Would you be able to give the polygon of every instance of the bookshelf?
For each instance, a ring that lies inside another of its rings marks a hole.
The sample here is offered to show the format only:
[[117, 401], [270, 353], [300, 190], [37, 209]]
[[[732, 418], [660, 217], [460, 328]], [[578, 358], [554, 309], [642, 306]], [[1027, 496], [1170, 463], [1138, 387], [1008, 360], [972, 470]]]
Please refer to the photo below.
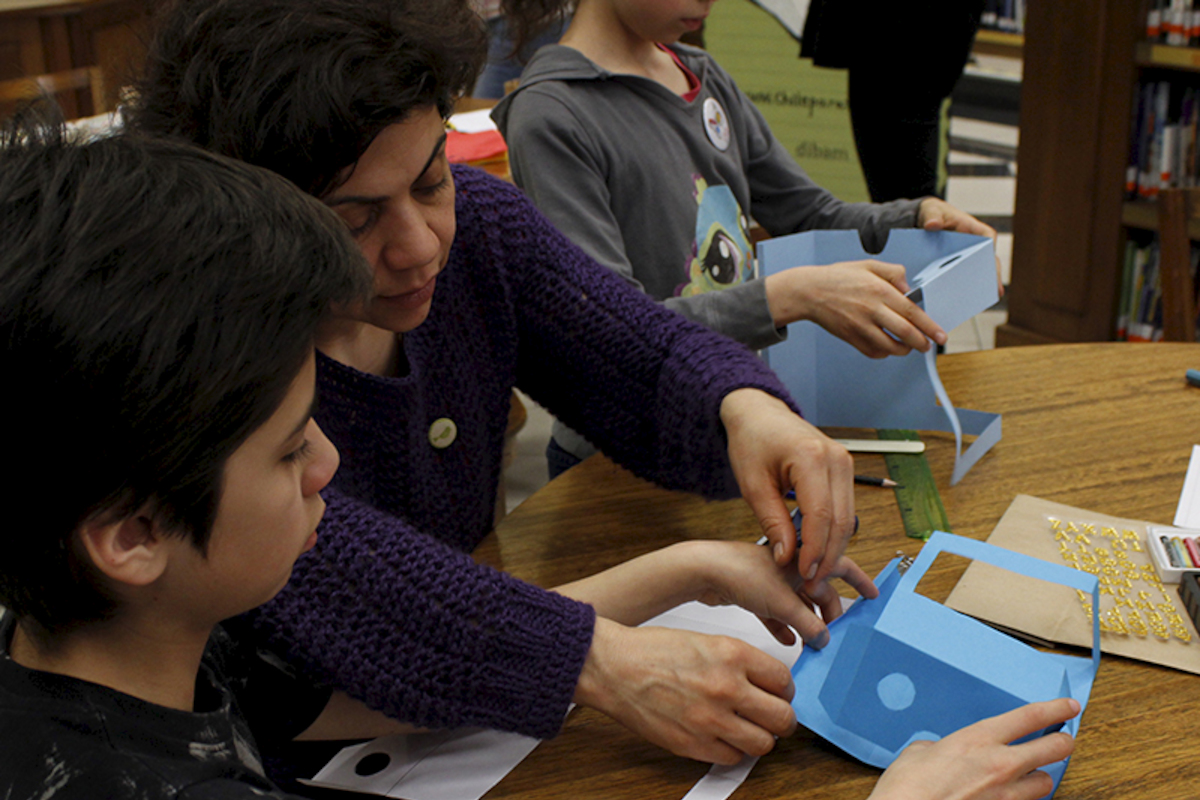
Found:
[[[1151, 224], [1144, 209], [1126, 207], [1123, 188], [1128, 152], [1131, 104], [1143, 57], [1156, 58], [1153, 47], [1139, 49], [1145, 26], [1142, 4], [1125, 0], [1040, 0], [1028, 4], [1023, 47], [1024, 64], [1020, 119], [1019, 175], [1014, 216], [1014, 246], [1008, 322], [997, 330], [998, 346], [1112, 339], [1128, 228]], [[1175, 64], [1153, 62], [1155, 67], [1173, 69]]]
[[975, 53], [1013, 58], [1022, 58], [1024, 42], [1023, 34], [1011, 33], [981, 28], [977, 32], [972, 49]]
[[1142, 41], [1138, 43], [1135, 53], [1135, 63], [1141, 68], [1160, 68], [1200, 72], [1200, 48], [1173, 46]]
[[[1121, 224], [1128, 229], [1132, 229], [1157, 232], [1159, 225], [1157, 205], [1150, 201], [1128, 201], [1122, 204]], [[1192, 240], [1200, 242], [1200, 220], [1190, 220], [1188, 224], [1188, 235]]]
[[[1200, 47], [1171, 46], [1143, 41], [1138, 43], [1135, 52], [1135, 64], [1146, 78], [1152, 75], [1156, 78], [1181, 74], [1194, 76], [1200, 72]], [[1126, 200], [1122, 206], [1121, 222], [1126, 229], [1157, 232], [1159, 227], [1158, 210], [1156, 202], [1143, 200]], [[1188, 237], [1200, 242], [1200, 221], [1193, 220], [1188, 223]]]

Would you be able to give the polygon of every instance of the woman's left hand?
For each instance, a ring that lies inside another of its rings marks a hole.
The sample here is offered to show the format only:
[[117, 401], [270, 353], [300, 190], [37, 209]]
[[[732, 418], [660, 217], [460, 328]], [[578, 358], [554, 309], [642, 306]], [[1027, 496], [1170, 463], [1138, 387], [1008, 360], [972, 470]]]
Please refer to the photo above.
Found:
[[796, 555], [796, 534], [783, 494], [792, 489], [803, 516], [801, 543], [798, 560], [799, 575], [806, 580], [823, 580], [833, 574], [855, 529], [853, 460], [847, 450], [798, 416], [782, 401], [762, 391], [748, 388], [731, 391], [722, 401], [719, 412], [727, 434], [729, 459], [742, 495], [757, 517], [770, 543], [777, 565], [787, 565]]

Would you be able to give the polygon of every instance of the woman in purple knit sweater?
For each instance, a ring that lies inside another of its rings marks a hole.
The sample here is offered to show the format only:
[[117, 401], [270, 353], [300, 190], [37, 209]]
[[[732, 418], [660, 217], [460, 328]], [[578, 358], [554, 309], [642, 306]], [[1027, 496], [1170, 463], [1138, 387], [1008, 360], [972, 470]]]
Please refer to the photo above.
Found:
[[[768, 750], [795, 727], [788, 668], [740, 641], [634, 626], [659, 600], [636, 596], [629, 588], [653, 582], [667, 605], [692, 596], [739, 603], [785, 623], [818, 647], [828, 634], [807, 603], [821, 605], [829, 619], [841, 609], [829, 579], [843, 578], [867, 595], [875, 592], [870, 580], [842, 554], [854, 526], [852, 463], [846, 452], [800, 419], [774, 375], [747, 350], [660, 307], [585, 256], [543, 219], [519, 191], [476, 170], [447, 164], [443, 120], [455, 96], [470, 85], [484, 50], [480, 23], [461, 0], [181, 0], [161, 21], [130, 123], [143, 131], [184, 137], [204, 147], [272, 169], [323, 200], [346, 221], [375, 270], [374, 297], [362, 306], [338, 308], [318, 339], [319, 423], [342, 453], [316, 548], [298, 562], [291, 583], [252, 619], [257, 636], [302, 672], [396, 719], [427, 727], [479, 725], [546, 737], [556, 734], [571, 701], [593, 706], [674, 752], [727, 764]], [[510, 394], [518, 385], [619, 463], [665, 486], [722, 498], [741, 494], [754, 509], [774, 546], [684, 544], [620, 568], [612, 575], [548, 592], [474, 563], [469, 554], [491, 528]], [[805, 515], [800, 552], [782, 495], [793, 488]]]

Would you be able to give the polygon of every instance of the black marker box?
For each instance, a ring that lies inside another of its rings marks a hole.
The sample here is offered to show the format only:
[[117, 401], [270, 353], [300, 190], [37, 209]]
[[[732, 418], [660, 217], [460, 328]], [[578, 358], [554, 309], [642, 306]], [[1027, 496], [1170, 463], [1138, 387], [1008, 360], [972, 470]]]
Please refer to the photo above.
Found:
[[1188, 572], [1183, 574], [1179, 587], [1179, 594], [1187, 612], [1196, 627], [1200, 631], [1200, 573], [1194, 572]]

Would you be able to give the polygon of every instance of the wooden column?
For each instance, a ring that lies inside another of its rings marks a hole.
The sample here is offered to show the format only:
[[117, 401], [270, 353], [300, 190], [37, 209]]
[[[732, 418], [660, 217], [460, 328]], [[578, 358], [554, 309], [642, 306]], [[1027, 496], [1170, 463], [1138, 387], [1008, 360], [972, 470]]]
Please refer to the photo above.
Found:
[[1133, 61], [1136, 42], [1143, 36], [1141, 4], [1127, 0], [1037, 0], [1029, 4], [1025, 36], [1013, 260], [1008, 323], [997, 330], [997, 345], [1112, 339], [1120, 283], [1123, 236], [1120, 217], [1136, 69]]

